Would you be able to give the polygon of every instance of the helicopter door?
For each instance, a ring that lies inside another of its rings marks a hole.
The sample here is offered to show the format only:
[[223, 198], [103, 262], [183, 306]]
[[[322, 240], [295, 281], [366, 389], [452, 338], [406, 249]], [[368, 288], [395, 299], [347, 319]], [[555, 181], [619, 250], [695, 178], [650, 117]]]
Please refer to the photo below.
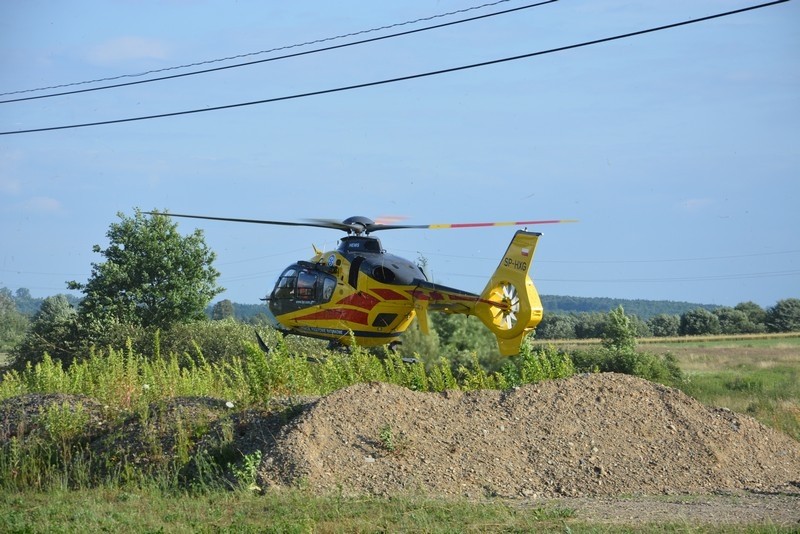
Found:
[[301, 301], [306, 302], [316, 300], [316, 293], [315, 288], [317, 277], [314, 272], [304, 271], [298, 272], [297, 281], [297, 299], [299, 303]]

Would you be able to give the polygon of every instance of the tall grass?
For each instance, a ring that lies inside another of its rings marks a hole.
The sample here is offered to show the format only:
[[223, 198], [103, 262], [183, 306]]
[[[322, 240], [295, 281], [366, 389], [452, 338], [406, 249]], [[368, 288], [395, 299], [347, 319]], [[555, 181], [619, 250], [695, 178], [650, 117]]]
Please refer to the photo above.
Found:
[[787, 366], [778, 366], [762, 367], [758, 361], [729, 367], [721, 367], [716, 370], [689, 373], [681, 388], [686, 393], [709, 405], [722, 406], [737, 412], [750, 415], [767, 425], [783, 432], [800, 441], [800, 368]]
[[[233, 418], [252, 411], [267, 413], [282, 409], [291, 418], [291, 405], [270, 403], [271, 399], [319, 396], [353, 384], [374, 381], [390, 383], [418, 391], [442, 391], [448, 389], [505, 388], [573, 374], [570, 358], [554, 349], [526, 350], [499, 373], [488, 373], [476, 362], [454, 376], [445, 358], [426, 367], [421, 361], [406, 363], [397, 355], [389, 352], [377, 354], [355, 347], [349, 353], [329, 352], [311, 358], [303, 354], [294, 356], [283, 343], [267, 355], [254, 344], [246, 344], [241, 354], [209, 362], [197, 346], [193, 354], [162, 354], [156, 338], [153, 354], [147, 358], [133, 349], [130, 341], [124, 349], [91, 350], [84, 359], [76, 359], [67, 367], [45, 355], [42, 361], [23, 370], [7, 372], [0, 383], [0, 400], [32, 393], [72, 395], [68, 401], [40, 405], [37, 413], [0, 415], [0, 487], [16, 491], [91, 487], [99, 484], [120, 487], [155, 485], [166, 490], [206, 491], [221, 487], [249, 486], [254, 451], [233, 450]], [[175, 399], [206, 399], [181, 406]], [[226, 405], [232, 410], [219, 412], [218, 408]]]
[[88, 396], [114, 408], [130, 411], [142, 411], [153, 401], [183, 396], [206, 396], [229, 400], [243, 407], [260, 404], [274, 397], [322, 395], [352, 384], [374, 381], [391, 383], [419, 391], [442, 391], [446, 389], [506, 388], [553, 378], [566, 377], [574, 373], [569, 356], [551, 347], [532, 349], [526, 347], [521, 355], [507, 364], [500, 373], [487, 373], [474, 358], [473, 366], [461, 366], [457, 378], [452, 372], [447, 361], [442, 359], [426, 367], [422, 362], [408, 363], [401, 360], [400, 356], [390, 352], [377, 355], [355, 346], [349, 353], [327, 352], [322, 359], [291, 355], [284, 344], [266, 355], [254, 344], [246, 345], [242, 355], [213, 363], [206, 360], [199, 349], [193, 354], [163, 356], [157, 349], [149, 358], [135, 352], [129, 344], [124, 350], [91, 351], [86, 358], [74, 360], [67, 369], [46, 354], [40, 363], [28, 365], [23, 372], [9, 371], [0, 383], [0, 400], [27, 393], [63, 393]]

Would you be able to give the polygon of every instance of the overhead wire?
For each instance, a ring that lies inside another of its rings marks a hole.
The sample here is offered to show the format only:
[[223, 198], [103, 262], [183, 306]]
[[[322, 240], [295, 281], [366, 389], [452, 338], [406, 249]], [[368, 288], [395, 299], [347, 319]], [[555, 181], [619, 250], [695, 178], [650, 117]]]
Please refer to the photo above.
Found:
[[66, 125], [0, 132], [0, 135], [13, 135], [89, 127], [188, 115], [277, 102], [335, 93], [440, 75], [535, 57], [604, 43], [698, 23], [764, 8], [787, 2], [790, 0], [775, 0], [769, 2], [738, 9], [627, 33], [539, 51], [492, 60], [381, 80], [351, 85], [253, 101], [150, 115]]
[[[659, 283], [692, 282], [747, 279], [768, 278], [795, 276], [800, 276], [800, 270], [789, 270], [785, 271], [780, 271], [749, 273], [740, 273], [676, 277], [639, 278], [597, 279], [559, 278], [535, 277], [535, 282], [584, 283]], [[445, 275], [457, 277], [485, 279], [486, 277], [482, 275], [478, 275], [459, 273], [438, 272], [439, 276]]]
[[[728, 260], [735, 259], [800, 253], [800, 250], [787, 250], [781, 251], [733, 255], [701, 257], [683, 258], [651, 259], [615, 260], [537, 260], [537, 263], [580, 264], [616, 264], [639, 263], [667, 263], [686, 262], [707, 261]], [[457, 259], [481, 260], [496, 261], [495, 257], [481, 257], [434, 253], [422, 252], [415, 250], [407, 250], [397, 249], [403, 252], [412, 252], [426, 256], [441, 257]]]
[[[1, 104], [64, 96], [174, 79], [281, 60], [375, 42], [469, 22], [537, 7], [556, 2], [559, 0], [545, 0], [536, 3], [459, 20], [347, 43], [248, 62], [153, 78], [97, 87], [40, 95], [0, 100]], [[0, 93], [0, 96], [40, 91], [101, 82], [133, 77], [225, 61], [310, 45], [378, 31], [462, 13], [495, 5], [511, 0], [500, 0], [500, 1], [451, 12], [385, 26], [307, 42], [279, 47], [273, 49], [172, 67], [148, 71], [138, 74], [129, 74], [95, 80], [58, 85], [49, 87]]]
[[791, 276], [796, 276], [800, 275], [800, 270], [790, 270], [788, 271], [760, 272], [761, 273], [739, 273], [712, 275], [658, 278], [632, 278], [610, 279], [561, 279], [541, 278], [537, 277], [537, 281], [581, 283], [662, 283], [685, 282], [699, 282], [723, 280], [730, 280], [768, 278]]

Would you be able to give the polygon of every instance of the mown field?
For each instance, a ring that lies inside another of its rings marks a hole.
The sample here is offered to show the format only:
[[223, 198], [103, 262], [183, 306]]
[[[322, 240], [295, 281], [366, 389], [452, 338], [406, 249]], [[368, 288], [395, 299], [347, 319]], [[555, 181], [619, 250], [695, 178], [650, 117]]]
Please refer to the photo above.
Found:
[[[189, 491], [176, 491], [169, 481], [154, 480], [150, 483], [77, 489], [56, 488], [41, 492], [4, 490], [0, 494], [0, 532], [399, 532], [731, 532], [731, 526], [722, 524], [688, 524], [679, 520], [670, 523], [641, 525], [633, 521], [628, 525], [591, 524], [576, 518], [573, 509], [559, 505], [525, 506], [498, 500], [475, 502], [464, 499], [443, 499], [317, 496], [301, 488], [262, 495], [245, 488]], [[754, 338], [716, 338], [640, 341], [640, 349], [658, 353], [668, 352], [676, 356], [685, 375], [681, 389], [702, 402], [748, 414], [800, 441], [800, 336], [762, 337]], [[768, 525], [738, 526], [736, 532], [796, 532], [793, 528]]]

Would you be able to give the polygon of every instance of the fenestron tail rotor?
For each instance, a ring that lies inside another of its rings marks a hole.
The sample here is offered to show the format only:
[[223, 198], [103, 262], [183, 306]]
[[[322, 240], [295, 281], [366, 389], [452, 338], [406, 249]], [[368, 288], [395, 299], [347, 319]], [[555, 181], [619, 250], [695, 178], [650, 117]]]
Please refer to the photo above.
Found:
[[491, 290], [488, 300], [497, 303], [492, 309], [493, 322], [499, 330], [510, 330], [516, 326], [520, 309], [520, 297], [516, 287], [509, 282], [503, 282]]

